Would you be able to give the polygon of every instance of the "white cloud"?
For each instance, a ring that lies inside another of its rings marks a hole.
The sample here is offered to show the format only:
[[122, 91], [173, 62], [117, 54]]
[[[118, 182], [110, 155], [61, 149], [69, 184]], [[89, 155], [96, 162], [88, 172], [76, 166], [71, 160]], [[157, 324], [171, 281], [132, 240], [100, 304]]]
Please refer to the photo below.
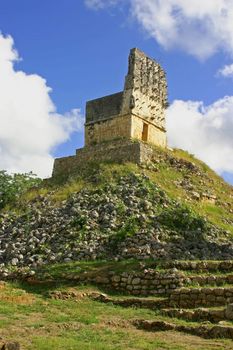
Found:
[[202, 102], [185, 101], [177, 100], [168, 108], [167, 118], [168, 138], [170, 146], [181, 148], [188, 151], [204, 161], [211, 167], [219, 173], [228, 172], [233, 174], [233, 96], [227, 96], [206, 107]]
[[[212, 55], [219, 50], [223, 50], [233, 56], [233, 30], [232, 26], [233, 20], [233, 0], [139, 0], [125, 0], [131, 7], [130, 11], [147, 33], [166, 49], [175, 48], [179, 48], [190, 54], [194, 55], [200, 59], [204, 59]], [[92, 5], [96, 9], [118, 4], [122, 0], [86, 0], [86, 4]]]
[[233, 78], [233, 64], [229, 64], [231, 65], [226, 65], [221, 69], [218, 71], [218, 74], [224, 77], [228, 77]]
[[58, 114], [49, 94], [51, 90], [47, 85], [45, 80], [38, 75], [34, 74], [29, 75], [21, 71], [17, 71], [14, 67], [14, 63], [19, 59], [18, 53], [13, 48], [14, 43], [11, 37], [5, 37], [0, 34], [0, 169], [5, 169], [11, 172], [23, 172], [32, 171], [43, 177], [50, 176], [53, 163], [52, 150], [59, 144], [67, 140], [73, 131], [78, 130], [82, 127], [83, 120], [78, 109], [76, 109], [64, 115]]

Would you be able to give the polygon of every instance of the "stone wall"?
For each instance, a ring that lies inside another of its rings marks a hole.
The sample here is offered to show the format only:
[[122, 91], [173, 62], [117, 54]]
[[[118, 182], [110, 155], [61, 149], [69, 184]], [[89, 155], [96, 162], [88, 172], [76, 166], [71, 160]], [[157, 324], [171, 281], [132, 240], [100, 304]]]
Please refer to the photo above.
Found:
[[175, 260], [173, 261], [165, 262], [164, 264], [164, 268], [175, 268], [181, 270], [187, 271], [202, 272], [219, 272], [217, 271], [232, 272], [233, 270], [233, 260], [223, 260], [203, 261], [194, 261], [190, 260], [184, 261]]
[[115, 115], [120, 115], [122, 103], [123, 93], [121, 92], [107, 96], [86, 102], [86, 123], [89, 123], [105, 119]]
[[103, 142], [104, 141], [114, 140], [115, 137], [121, 138], [130, 139], [131, 125], [131, 117], [128, 115], [119, 115], [117, 116], [113, 116], [110, 118], [104, 120], [100, 120], [93, 123], [86, 124], [85, 129], [85, 145], [87, 146]]
[[135, 142], [128, 140], [122, 139], [114, 140], [110, 142], [105, 142], [95, 145], [78, 149], [75, 156], [73, 156], [55, 159], [54, 167], [53, 172], [53, 176], [64, 176], [77, 172], [80, 168], [85, 167], [88, 162], [96, 161], [103, 162], [105, 161], [110, 162], [119, 163], [126, 162], [141, 163], [148, 162], [152, 157], [154, 152], [150, 145], [140, 142]]
[[[165, 131], [159, 128], [152, 123], [149, 122], [147, 123], [148, 127], [148, 134], [145, 141], [146, 141], [152, 144], [156, 144], [157, 145], [165, 148], [167, 143], [166, 135]], [[135, 115], [132, 115], [132, 121], [131, 138], [141, 140], [143, 132], [143, 128], [145, 124], [145, 120]]]
[[123, 101], [121, 113], [125, 114], [130, 112], [143, 118], [149, 122], [152, 123], [165, 131], [165, 110], [167, 106], [167, 86], [165, 72], [158, 63], [144, 54], [144, 53], [137, 49], [131, 49], [129, 57], [129, 62], [128, 73], [125, 79], [125, 83], [123, 97]]
[[185, 288], [174, 290], [170, 296], [170, 305], [173, 306], [181, 307], [185, 308], [194, 307], [204, 306], [208, 307], [215, 306], [220, 306], [224, 304], [231, 303], [233, 302], [233, 288], [228, 287], [224, 288], [219, 286], [218, 288]]
[[[147, 307], [143, 301], [151, 303], [151, 308], [167, 307], [188, 309], [202, 307], [218, 307], [233, 303], [233, 287], [214, 287], [190, 288], [184, 287], [188, 278], [178, 271], [168, 271], [164, 272], [151, 269], [146, 269], [138, 272], [133, 271], [123, 272], [105, 271], [100, 273], [87, 272], [83, 273], [71, 272], [66, 272], [59, 279], [59, 281], [70, 281], [84, 285], [94, 284], [106, 290], [110, 290], [119, 292], [130, 295], [139, 296], [157, 296], [164, 297], [164, 299], [142, 299], [142, 307]], [[34, 271], [27, 269], [9, 270], [6, 274], [6, 269], [2, 268], [0, 271], [0, 278], [2, 281], [7, 280], [23, 280], [33, 284], [41, 283]], [[55, 282], [50, 276], [49, 282]], [[48, 280], [43, 280], [47, 284]], [[123, 300], [127, 303], [127, 299]]]
[[101, 278], [96, 278], [95, 281], [96, 284], [100, 284], [102, 282], [106, 282], [105, 286], [111, 289], [122, 292], [126, 292], [133, 295], [166, 295], [171, 294], [174, 290], [182, 285], [183, 278], [178, 274], [169, 273], [163, 274], [153, 271], [148, 271], [145, 273], [132, 273], [124, 272], [118, 275], [111, 275], [104, 281], [101, 280]]
[[145, 123], [145, 120], [137, 115], [130, 114], [128, 115], [123, 115], [113, 116], [110, 118], [103, 120], [96, 121], [95, 123], [90, 123], [86, 124], [85, 129], [85, 145], [87, 146], [99, 143], [106, 141], [114, 140], [115, 136], [123, 138], [130, 140], [131, 139], [143, 140], [143, 135], [144, 125], [147, 124], [148, 131], [144, 141], [149, 142], [147, 143], [155, 144], [162, 147], [166, 147], [167, 141], [166, 136], [166, 132], [150, 122]]
[[217, 287], [187, 288], [183, 286], [186, 284], [187, 279], [183, 274], [177, 271], [175, 272], [167, 272], [163, 273], [148, 269], [148, 270], [140, 272], [123, 272], [119, 273], [111, 272], [94, 276], [71, 274], [70, 279], [83, 284], [92, 284], [97, 285], [106, 290], [110, 290], [119, 292], [130, 295], [139, 296], [155, 296], [168, 297], [162, 301], [166, 303], [162, 307], [194, 308], [202, 306], [205, 307], [222, 306], [233, 302], [233, 287]]

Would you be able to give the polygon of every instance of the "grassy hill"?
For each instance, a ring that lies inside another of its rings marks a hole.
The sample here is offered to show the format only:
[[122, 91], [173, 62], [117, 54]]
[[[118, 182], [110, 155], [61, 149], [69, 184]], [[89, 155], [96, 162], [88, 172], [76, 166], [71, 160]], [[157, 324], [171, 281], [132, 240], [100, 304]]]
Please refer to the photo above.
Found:
[[[20, 208], [24, 201], [28, 202], [40, 195], [49, 195], [51, 200], [58, 204], [60, 201], [65, 200], [73, 193], [85, 188], [91, 190], [99, 188], [103, 188], [106, 184], [115, 184], [119, 178], [131, 174], [144, 175], [148, 176], [150, 182], [160, 187], [166, 194], [170, 198], [185, 204], [192, 209], [198, 214], [204, 216], [213, 223], [233, 233], [233, 187], [227, 183], [204, 163], [188, 153], [182, 150], [176, 149], [172, 151], [155, 147], [155, 155], [152, 163], [139, 166], [135, 164], [123, 164], [103, 163], [99, 164], [94, 162], [83, 168], [70, 178], [65, 175], [63, 179], [52, 179], [44, 183], [40, 189], [28, 191], [22, 199], [22, 203], [19, 203]], [[50, 190], [54, 191], [50, 196]]]
[[[16, 340], [26, 350], [77, 349], [166, 349], [173, 350], [200, 349], [232, 349], [231, 330], [233, 320], [226, 316], [225, 306], [232, 302], [233, 260], [233, 188], [203, 163], [182, 150], [165, 150], [156, 148], [152, 163], [139, 165], [134, 164], [94, 163], [85, 165], [75, 174], [45, 181], [38, 187], [31, 188], [16, 201], [3, 208], [0, 213], [0, 279], [8, 281], [0, 283], [0, 324], [2, 341]], [[159, 277], [164, 285], [160, 286], [160, 297], [156, 296], [157, 286], [142, 298], [141, 291], [151, 284], [144, 281], [149, 272], [152, 276], [149, 282]], [[195, 295], [188, 306], [184, 304], [173, 305], [173, 297], [182, 298], [177, 300], [188, 300], [188, 295]], [[164, 286], [170, 279], [177, 281], [168, 293]], [[126, 285], [125, 279], [134, 286], [123, 293]], [[110, 289], [105, 286], [108, 278], [113, 281]], [[122, 289], [114, 288], [122, 283]], [[202, 298], [207, 292], [207, 300]], [[103, 296], [103, 291], [109, 295]]]
[[154, 159], [152, 163], [139, 166], [135, 164], [126, 164], [102, 163], [100, 164], [93, 162], [79, 170], [76, 175], [69, 177], [65, 174], [63, 179], [51, 179], [43, 183], [41, 188], [28, 191], [14, 207], [9, 209], [22, 209], [39, 195], [47, 197], [58, 206], [61, 201], [66, 200], [74, 193], [85, 189], [89, 189], [90, 193], [98, 189], [104, 188], [109, 185], [114, 185], [118, 182], [120, 178], [131, 175], [144, 176], [148, 176], [148, 186], [155, 185], [161, 189], [166, 195], [170, 199], [185, 205], [198, 215], [202, 216], [215, 225], [229, 232], [228, 233], [233, 234], [233, 187], [227, 183], [204, 163], [186, 152], [178, 149], [170, 150], [164, 150], [155, 146], [155, 152]]
[[[183, 151], [177, 150], [172, 151], [156, 148], [153, 161], [149, 164], [135, 165], [137, 164], [89, 163], [71, 177], [57, 178], [44, 181], [41, 186], [30, 190], [23, 194], [17, 202], [5, 208], [2, 213], [0, 234], [3, 238], [2, 247], [2, 262], [19, 266], [27, 265], [39, 266], [44, 263], [55, 262], [65, 262], [73, 260], [114, 259], [129, 258], [227, 259], [233, 258], [233, 196], [232, 187], [226, 183], [203, 163]], [[140, 247], [140, 252], [135, 251]]]

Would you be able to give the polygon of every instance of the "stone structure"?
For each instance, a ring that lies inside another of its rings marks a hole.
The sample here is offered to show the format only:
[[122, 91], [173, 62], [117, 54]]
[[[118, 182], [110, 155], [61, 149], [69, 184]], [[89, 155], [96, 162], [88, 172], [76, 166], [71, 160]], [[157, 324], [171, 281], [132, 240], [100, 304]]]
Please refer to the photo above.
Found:
[[165, 74], [163, 70], [158, 63], [148, 57], [138, 49], [132, 49], [129, 56], [129, 62], [128, 73], [125, 79], [124, 91], [108, 96], [87, 102], [86, 109], [86, 116], [85, 133], [86, 145], [98, 143], [102, 141], [111, 140], [115, 138], [136, 139], [165, 147], [166, 143], [165, 116], [165, 110], [167, 106], [167, 88]]
[[[144, 154], [141, 153], [143, 146], [133, 146], [132, 141], [138, 140], [139, 144], [142, 142], [163, 147], [166, 147], [165, 110], [168, 104], [167, 99], [167, 87], [165, 73], [159, 64], [148, 57], [138, 49], [135, 48], [130, 51], [129, 60], [128, 73], [125, 79], [124, 91], [87, 102], [86, 107], [85, 140], [85, 147], [77, 152], [76, 156], [59, 159], [56, 159], [54, 167], [53, 175], [57, 175], [65, 169], [69, 172], [69, 170], [79, 167], [82, 157], [82, 161], [90, 160], [90, 154], [95, 154], [91, 158], [97, 160], [128, 161], [139, 162], [144, 160]], [[107, 153], [103, 142], [109, 142]]]
[[104, 142], [97, 145], [90, 145], [76, 151], [76, 155], [57, 159], [55, 161], [53, 171], [53, 176], [56, 176], [60, 174], [74, 173], [78, 169], [83, 166], [88, 162], [95, 161], [113, 161], [117, 163], [126, 162], [130, 162], [139, 164], [147, 162], [151, 160], [153, 154], [153, 150], [148, 144], [140, 142], [133, 142], [125, 139], [123, 143], [122, 140], [113, 140], [108, 142]]

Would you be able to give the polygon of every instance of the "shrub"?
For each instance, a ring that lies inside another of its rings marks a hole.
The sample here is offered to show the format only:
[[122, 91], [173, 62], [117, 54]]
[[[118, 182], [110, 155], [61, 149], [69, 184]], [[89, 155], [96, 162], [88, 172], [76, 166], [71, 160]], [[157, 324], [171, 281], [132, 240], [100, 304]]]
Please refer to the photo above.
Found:
[[118, 240], [123, 240], [127, 237], [130, 237], [137, 233], [139, 229], [139, 224], [137, 219], [133, 217], [130, 217], [119, 230], [117, 233], [115, 238]]
[[43, 181], [35, 176], [32, 172], [23, 174], [15, 174], [11, 175], [6, 172], [7, 171], [1, 170], [0, 173], [0, 209], [4, 208], [7, 204], [10, 204], [18, 199], [22, 194], [26, 192], [29, 188], [36, 187]]

